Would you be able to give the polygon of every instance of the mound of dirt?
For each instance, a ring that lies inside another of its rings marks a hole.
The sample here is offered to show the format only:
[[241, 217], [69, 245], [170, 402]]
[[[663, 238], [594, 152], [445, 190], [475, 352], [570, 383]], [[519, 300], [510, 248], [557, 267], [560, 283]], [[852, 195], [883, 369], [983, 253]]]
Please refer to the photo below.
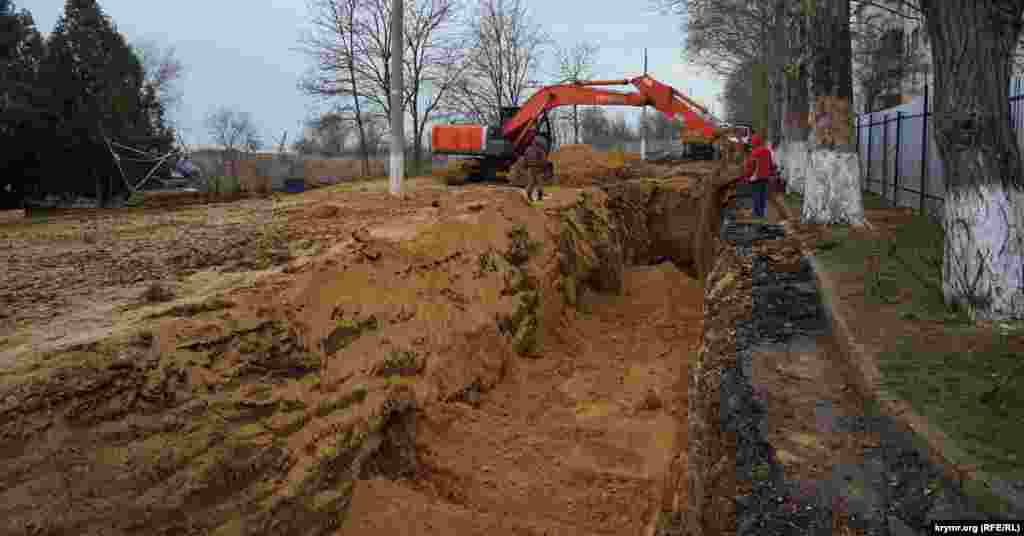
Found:
[[664, 178], [685, 177], [704, 177], [712, 175], [720, 165], [720, 162], [710, 161], [693, 161], [679, 164], [664, 166], [658, 166], [658, 171], [651, 176]]
[[326, 219], [335, 217], [339, 212], [339, 207], [334, 205], [326, 204], [322, 204], [324, 205], [319, 205], [313, 209], [312, 214], [314, 218]]
[[588, 145], [565, 145], [550, 154], [549, 159], [554, 163], [555, 183], [563, 186], [574, 187], [583, 187], [624, 180], [637, 176], [633, 166], [640, 162], [640, 155], [636, 153], [630, 153], [618, 151], [606, 152], [600, 152]]
[[220, 308], [172, 311], [155, 326], [131, 339], [104, 341], [53, 354], [41, 362], [0, 372], [0, 447], [7, 455], [0, 477], [0, 532], [130, 534], [185, 533], [330, 534], [346, 509], [357, 478], [412, 476], [416, 471], [410, 415], [419, 407], [473, 400], [499, 383], [515, 352], [531, 354], [542, 340], [542, 294], [556, 295], [539, 276], [544, 253], [554, 250], [545, 221], [514, 192], [503, 192], [489, 202], [467, 199], [439, 218], [429, 204], [365, 228], [290, 272], [268, 276], [252, 288], [236, 289]]
[[[319, 220], [316, 207], [298, 206], [288, 212], [287, 234], [325, 241], [323, 249], [207, 303], [171, 308], [134, 334], [83, 345], [0, 371], [0, 533], [59, 534], [337, 534], [347, 516], [368, 526], [394, 520], [383, 512], [424, 510], [437, 525], [444, 511], [478, 523], [514, 519], [533, 533], [636, 533], [650, 519], [674, 434], [668, 413], [686, 406], [668, 394], [699, 338], [700, 289], [673, 266], [633, 271], [628, 263], [693, 262], [694, 253], [678, 241], [693, 241], [700, 187], [685, 181], [631, 181], [618, 188], [584, 189], [577, 202], [538, 210], [510, 189], [468, 188], [447, 190], [444, 211], [433, 207], [437, 191], [415, 190], [398, 202], [383, 192], [333, 199], [334, 217]], [[642, 401], [653, 390], [661, 403]], [[499, 522], [490, 533], [510, 534]]]

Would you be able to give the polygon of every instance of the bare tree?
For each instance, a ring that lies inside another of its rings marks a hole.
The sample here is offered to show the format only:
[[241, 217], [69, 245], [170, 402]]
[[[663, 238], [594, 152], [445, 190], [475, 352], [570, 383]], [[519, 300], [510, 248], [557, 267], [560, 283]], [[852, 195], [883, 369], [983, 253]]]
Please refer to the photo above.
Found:
[[[599, 51], [599, 46], [593, 43], [581, 42], [569, 48], [561, 48], [556, 51], [557, 67], [557, 76], [559, 83], [574, 82], [585, 80], [593, 76], [593, 72]], [[573, 127], [574, 143], [580, 144], [579, 119], [578, 105], [573, 104], [571, 118]]]
[[307, 132], [294, 144], [299, 153], [321, 155], [331, 157], [337, 157], [345, 154], [347, 142], [354, 130], [352, 122], [343, 113], [336, 111], [331, 111], [307, 122]]
[[171, 46], [162, 46], [152, 39], [141, 39], [133, 46], [142, 63], [145, 78], [144, 83], [153, 88], [159, 102], [168, 113], [176, 111], [181, 104], [183, 97], [183, 91], [181, 85], [181, 80], [185, 72], [184, 65], [177, 56], [175, 48]]
[[314, 62], [311, 71], [300, 83], [300, 88], [309, 95], [329, 100], [342, 99], [343, 104], [335, 104], [336, 113], [340, 116], [349, 115], [356, 124], [359, 141], [364, 176], [369, 174], [370, 148], [366, 133], [366, 119], [361, 105], [366, 98], [366, 82], [360, 78], [360, 72], [357, 68], [357, 63], [364, 61], [361, 55], [365, 47], [362, 34], [365, 0], [309, 0], [308, 9], [311, 15], [311, 27], [300, 40], [300, 49]]
[[405, 60], [406, 70], [405, 75], [406, 107], [412, 119], [414, 162], [415, 169], [419, 172], [423, 155], [424, 128], [441, 109], [442, 103], [449, 99], [466, 68], [465, 39], [456, 32], [457, 15], [463, 6], [456, 0], [418, 0], [409, 4], [405, 20], [405, 37], [408, 49]]
[[219, 107], [211, 111], [207, 116], [204, 122], [206, 127], [214, 142], [224, 148], [223, 158], [225, 163], [231, 161], [237, 164], [240, 153], [254, 151], [260, 149], [263, 144], [260, 134], [251, 114], [237, 109], [226, 107]]
[[377, 117], [365, 123], [365, 128], [366, 144], [370, 155], [375, 158], [380, 155], [387, 145], [387, 140], [388, 126], [386, 118]]
[[944, 202], [945, 250], [943, 269], [943, 290], [948, 304], [960, 306], [976, 318], [996, 320], [1024, 318], [1024, 170], [1020, 150], [1011, 127], [1007, 94], [1013, 62], [1013, 54], [1021, 35], [1024, 4], [1018, 0], [920, 0], [935, 62], [934, 137], [943, 166], [946, 191]]
[[501, 107], [518, 106], [539, 72], [544, 48], [550, 41], [542, 27], [534, 21], [522, 0], [480, 0], [470, 23], [469, 48], [465, 75], [461, 77], [456, 88], [453, 104], [476, 121], [486, 124], [497, 124]]
[[646, 116], [646, 118], [640, 118], [644, 124], [643, 128], [652, 139], [665, 140], [672, 139], [679, 136], [682, 131], [684, 124], [682, 120], [678, 118], [670, 118], [662, 113], [654, 113]]
[[[302, 87], [308, 94], [329, 98], [344, 97], [348, 102], [340, 111], [353, 113], [359, 132], [364, 154], [367, 159], [371, 143], [366, 134], [368, 123], [379, 117], [388, 117], [391, 111], [390, 92], [391, 33], [389, 24], [391, 13], [391, 0], [311, 0], [314, 28], [301, 40], [301, 49], [315, 61], [314, 70], [303, 80]], [[457, 32], [458, 15], [463, 7], [458, 0], [405, 0], [404, 32], [405, 50], [403, 59], [404, 95], [403, 107], [412, 119], [413, 133], [413, 149], [417, 166], [422, 158], [424, 129], [439, 111], [466, 67], [464, 38]]]
[[751, 72], [752, 66], [757, 66], [759, 89], [753, 94], [762, 100], [758, 129], [766, 134], [765, 138], [777, 141], [781, 133], [781, 105], [784, 98], [783, 74], [790, 52], [785, 38], [792, 0], [669, 0], [660, 2], [661, 6], [681, 14], [686, 34], [685, 45], [686, 57], [689, 62], [707, 68], [724, 78], [741, 71]]
[[581, 128], [582, 140], [589, 144], [596, 144], [605, 142], [611, 133], [611, 121], [604, 108], [596, 106], [590, 106], [582, 109], [580, 126]]
[[681, 11], [686, 32], [685, 49], [688, 60], [695, 64], [709, 68], [715, 73], [724, 76], [738, 69], [746, 62], [764, 60], [768, 47], [767, 37], [772, 14], [767, 0], [678, 0], [671, 4]]

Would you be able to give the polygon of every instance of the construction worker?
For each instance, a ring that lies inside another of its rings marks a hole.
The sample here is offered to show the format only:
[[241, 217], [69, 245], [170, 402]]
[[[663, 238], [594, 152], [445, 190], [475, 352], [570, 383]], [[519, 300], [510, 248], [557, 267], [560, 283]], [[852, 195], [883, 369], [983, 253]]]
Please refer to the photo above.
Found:
[[740, 179], [745, 180], [751, 184], [751, 190], [753, 201], [754, 218], [766, 218], [769, 189], [769, 182], [776, 173], [776, 167], [770, 149], [763, 144], [759, 135], [753, 134], [750, 140], [752, 150], [745, 161], [743, 174]]
[[527, 196], [529, 201], [533, 202], [533, 192], [537, 191], [537, 201], [543, 200], [543, 185], [544, 181], [551, 172], [551, 164], [546, 160], [547, 152], [547, 137], [543, 135], [538, 135], [527, 149], [524, 155], [526, 165], [525, 167], [528, 181], [526, 189]]

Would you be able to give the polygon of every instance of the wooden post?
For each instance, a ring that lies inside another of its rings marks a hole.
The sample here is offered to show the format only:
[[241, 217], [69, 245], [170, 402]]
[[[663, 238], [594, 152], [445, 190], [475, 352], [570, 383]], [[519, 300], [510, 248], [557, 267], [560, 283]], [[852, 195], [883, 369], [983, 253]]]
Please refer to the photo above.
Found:
[[390, 69], [391, 79], [390, 95], [391, 117], [390, 178], [390, 193], [397, 196], [401, 194], [404, 175], [404, 128], [403, 95], [404, 91], [403, 80], [403, 55], [404, 49], [403, 22], [404, 0], [392, 0], [391, 27], [391, 65]]

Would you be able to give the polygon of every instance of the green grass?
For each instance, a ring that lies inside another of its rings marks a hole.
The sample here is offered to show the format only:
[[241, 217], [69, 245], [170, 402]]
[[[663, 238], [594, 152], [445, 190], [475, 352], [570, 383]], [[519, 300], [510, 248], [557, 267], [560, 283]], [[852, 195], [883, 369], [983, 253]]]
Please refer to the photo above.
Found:
[[[958, 324], [966, 320], [963, 315], [951, 310], [945, 305], [941, 289], [941, 262], [943, 251], [943, 232], [940, 225], [923, 215], [906, 219], [905, 223], [895, 228], [888, 240], [866, 240], [857, 236], [855, 230], [847, 226], [836, 226], [828, 229], [826, 236], [815, 255], [829, 268], [838, 272], [869, 272], [865, 292], [870, 299], [894, 304], [899, 292], [911, 291], [913, 302], [900, 304], [902, 316], [908, 320], [920, 319], [937, 320]], [[890, 208], [886, 201], [876, 194], [864, 193], [865, 210], [881, 210]], [[786, 203], [798, 210], [801, 202], [800, 197], [786, 194]], [[879, 255], [878, 272], [872, 272], [867, 260], [873, 255]]]
[[[941, 290], [941, 266], [943, 251], [943, 231], [938, 223], [924, 216], [917, 215], [905, 218], [881, 240], [860, 234], [846, 226], [823, 228], [825, 234], [815, 254], [826, 268], [837, 273], [866, 274], [864, 301], [884, 304], [893, 310], [919, 334], [888, 342], [887, 350], [878, 358], [884, 384], [952, 438], [984, 470], [1012, 480], [1024, 478], [1024, 428], [1018, 424], [1024, 412], [1024, 362], [1021, 358], [1020, 335], [974, 325], [964, 312], [946, 307]], [[884, 210], [890, 208], [885, 200], [876, 194], [865, 193], [864, 203], [867, 210]], [[788, 195], [784, 199], [791, 209], [800, 210], [801, 197]], [[871, 255], [878, 255], [877, 273], [868, 260]], [[967, 352], [967, 339], [976, 342], [972, 350]]]
[[336, 411], [345, 409], [355, 404], [364, 402], [368, 391], [360, 386], [347, 395], [336, 399], [328, 399], [321, 402], [316, 411], [317, 417], [324, 417]]
[[[1024, 412], [1024, 363], [1017, 350], [1011, 347], [1009, 335], [994, 335], [973, 352], [917, 352], [911, 340], [904, 342], [881, 355], [879, 365], [886, 385], [959, 443], [966, 452], [980, 462], [983, 470], [1019, 479], [1024, 477], [1024, 427], [1020, 426], [1020, 419]], [[970, 328], [951, 328], [966, 335]]]
[[377, 372], [379, 375], [387, 377], [399, 375], [415, 375], [418, 371], [417, 353], [409, 351], [392, 350], [379, 366]]
[[863, 192], [862, 196], [864, 208], [867, 210], [878, 210], [887, 209], [892, 207], [891, 203], [880, 195], [873, 192]]

